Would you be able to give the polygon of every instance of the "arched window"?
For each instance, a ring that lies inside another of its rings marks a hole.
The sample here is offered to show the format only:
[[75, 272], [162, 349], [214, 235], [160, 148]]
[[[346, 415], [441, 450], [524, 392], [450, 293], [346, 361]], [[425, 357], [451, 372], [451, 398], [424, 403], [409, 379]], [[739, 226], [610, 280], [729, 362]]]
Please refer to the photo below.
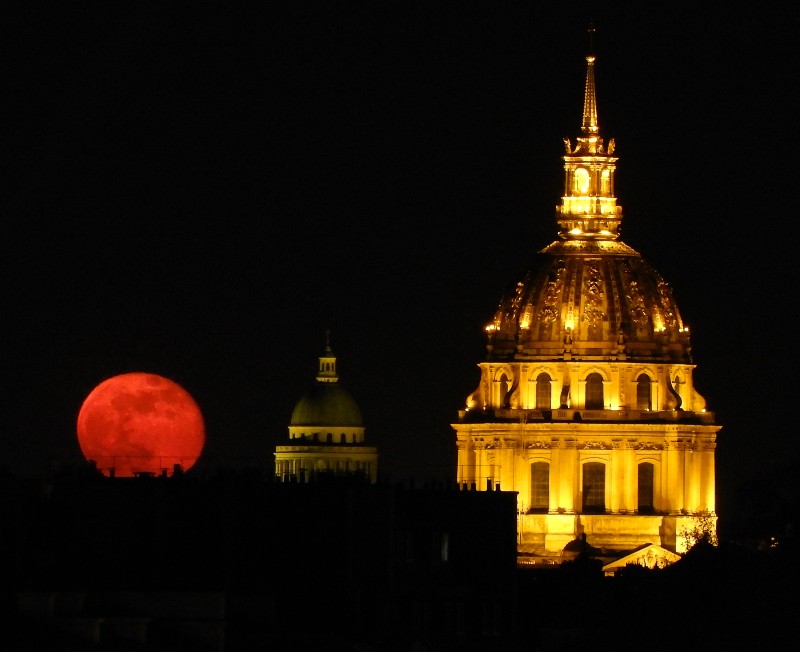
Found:
[[604, 463], [590, 462], [583, 465], [583, 512], [591, 514], [605, 513], [605, 467]]
[[549, 481], [550, 469], [550, 465], [545, 462], [534, 462], [531, 466], [531, 485], [530, 512], [541, 513], [546, 513], [549, 509], [549, 501], [550, 485]]
[[611, 191], [610, 184], [610, 172], [608, 169], [604, 169], [601, 174], [601, 193], [604, 195], [609, 195]]
[[601, 374], [595, 372], [588, 375], [586, 379], [586, 388], [585, 409], [604, 409], [604, 404], [603, 381]]
[[507, 375], [504, 373], [500, 375], [500, 376], [497, 382], [498, 395], [497, 400], [497, 405], [500, 407], [506, 407], [505, 402], [507, 393], [508, 393], [509, 384]]
[[550, 376], [546, 373], [541, 373], [537, 376], [536, 383], [536, 409], [551, 409], [551, 381]]
[[643, 373], [639, 375], [637, 382], [637, 409], [650, 411], [652, 407], [651, 398], [651, 379], [645, 374]]
[[588, 194], [590, 187], [590, 173], [584, 168], [577, 168], [574, 172], [574, 178], [573, 176], [574, 186], [573, 194], [582, 195]]
[[652, 513], [655, 511], [654, 504], [654, 464], [645, 462], [638, 465], [638, 509], [639, 513]]

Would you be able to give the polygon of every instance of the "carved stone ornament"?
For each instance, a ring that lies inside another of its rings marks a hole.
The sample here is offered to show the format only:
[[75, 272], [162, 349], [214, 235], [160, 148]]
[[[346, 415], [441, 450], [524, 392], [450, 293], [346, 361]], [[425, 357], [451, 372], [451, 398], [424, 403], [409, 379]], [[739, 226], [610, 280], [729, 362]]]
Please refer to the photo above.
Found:
[[604, 450], [610, 448], [606, 443], [599, 441], [588, 441], [579, 447], [583, 449]]
[[637, 450], [664, 450], [664, 445], [662, 444], [651, 442], [641, 442], [633, 446]]
[[553, 445], [549, 442], [541, 441], [528, 441], [525, 445], [525, 449], [550, 449]]

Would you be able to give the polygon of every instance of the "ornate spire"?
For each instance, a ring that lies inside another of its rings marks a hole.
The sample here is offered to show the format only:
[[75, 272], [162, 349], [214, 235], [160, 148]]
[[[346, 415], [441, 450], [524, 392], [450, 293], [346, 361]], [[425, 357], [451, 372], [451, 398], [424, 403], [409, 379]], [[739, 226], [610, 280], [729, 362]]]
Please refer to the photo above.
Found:
[[593, 47], [593, 37], [595, 30], [594, 26], [590, 24], [588, 29], [590, 45], [589, 48], [589, 54], [586, 58], [587, 64], [587, 68], [582, 127], [582, 132], [587, 135], [596, 135], [598, 131], [597, 106], [594, 67], [595, 57]]
[[595, 29], [589, 26], [590, 54], [586, 56], [587, 67], [581, 135], [577, 137], [575, 146], [565, 137], [566, 154], [563, 158], [565, 163], [565, 187], [561, 205], [558, 210], [559, 237], [566, 242], [579, 243], [589, 241], [597, 243], [610, 242], [618, 238], [618, 230], [622, 215], [621, 208], [617, 206], [614, 191], [614, 177], [616, 160], [614, 139], [609, 140], [607, 149], [599, 133], [595, 73], [595, 60], [592, 39]]
[[598, 132], [598, 124], [596, 94], [594, 72], [594, 65], [595, 57], [591, 55], [586, 56], [587, 69], [583, 115], [582, 128], [583, 135], [596, 135]]

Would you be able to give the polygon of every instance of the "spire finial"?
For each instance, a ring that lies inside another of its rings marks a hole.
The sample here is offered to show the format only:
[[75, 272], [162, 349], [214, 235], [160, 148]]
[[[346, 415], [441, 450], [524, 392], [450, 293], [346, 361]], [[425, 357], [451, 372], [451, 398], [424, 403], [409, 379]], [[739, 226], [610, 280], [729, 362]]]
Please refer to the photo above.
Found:
[[582, 127], [582, 133], [589, 135], [597, 135], [599, 130], [598, 126], [595, 82], [594, 73], [594, 63], [596, 58], [594, 54], [594, 37], [595, 29], [592, 22], [588, 28], [589, 38], [589, 49], [590, 53], [586, 56], [587, 65], [587, 69]]

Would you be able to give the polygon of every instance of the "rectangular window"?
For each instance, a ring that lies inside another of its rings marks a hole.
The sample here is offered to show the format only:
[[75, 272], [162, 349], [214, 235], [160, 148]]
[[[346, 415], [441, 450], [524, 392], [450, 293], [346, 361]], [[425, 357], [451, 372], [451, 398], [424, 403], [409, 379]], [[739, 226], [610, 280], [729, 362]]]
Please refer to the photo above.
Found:
[[586, 463], [583, 467], [583, 513], [605, 513], [605, 465], [601, 463]]
[[638, 465], [638, 509], [639, 513], [652, 513], [655, 511], [654, 506], [654, 464], [645, 462]]
[[531, 465], [531, 489], [530, 512], [545, 513], [549, 510], [549, 471], [550, 465], [545, 462], [536, 462]]

